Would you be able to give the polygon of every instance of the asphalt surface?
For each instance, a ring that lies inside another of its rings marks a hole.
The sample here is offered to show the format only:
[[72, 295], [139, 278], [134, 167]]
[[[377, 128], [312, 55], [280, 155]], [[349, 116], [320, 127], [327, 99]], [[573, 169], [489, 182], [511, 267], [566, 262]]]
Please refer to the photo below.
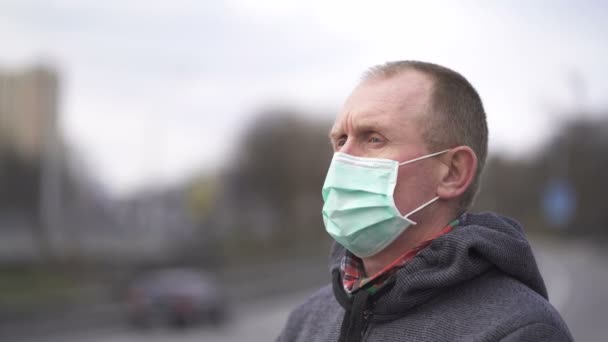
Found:
[[566, 243], [533, 243], [536, 256], [548, 289], [550, 302], [558, 309], [570, 329], [575, 341], [604, 342], [608, 340], [608, 253], [599, 242], [588, 242], [578, 241]]
[[[273, 341], [281, 329], [290, 311], [315, 290], [311, 288], [307, 290], [234, 303], [234, 308], [230, 323], [218, 328], [204, 326], [178, 330], [161, 327], [141, 331], [133, 329], [126, 324], [122, 315], [115, 307], [99, 308], [99, 317], [106, 317], [97, 324], [89, 316], [72, 313], [73, 319], [58, 318], [55, 322], [49, 321], [41, 326], [14, 326], [0, 333], [0, 341], [20, 341], [79, 342], [83, 341], [106, 342], [173, 341], [177, 342], [198, 341]], [[551, 303], [561, 312], [576, 341], [604, 342], [608, 340], [608, 273], [608, 255], [599, 245], [589, 242], [532, 242], [539, 266], [547, 284]], [[325, 272], [324, 266], [318, 272]]]
[[212, 327], [206, 326], [186, 328], [181, 330], [172, 329], [167, 327], [157, 327], [145, 330], [137, 330], [124, 325], [97, 330], [81, 331], [74, 333], [67, 333], [62, 336], [44, 339], [49, 342], [79, 342], [83, 341], [94, 342], [163, 342], [167, 341], [176, 342], [199, 342], [203, 341], [224, 342], [245, 341], [258, 342], [275, 340], [289, 313], [295, 304], [304, 300], [309, 293], [304, 292], [247, 304], [234, 313], [230, 323], [221, 327]]

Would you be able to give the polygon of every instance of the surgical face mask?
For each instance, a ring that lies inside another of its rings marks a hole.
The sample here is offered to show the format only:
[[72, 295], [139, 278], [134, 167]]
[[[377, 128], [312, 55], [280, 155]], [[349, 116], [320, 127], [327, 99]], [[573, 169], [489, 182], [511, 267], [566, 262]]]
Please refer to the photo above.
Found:
[[429, 205], [438, 199], [437, 196], [405, 215], [401, 215], [394, 202], [393, 195], [397, 180], [399, 166], [411, 163], [445, 153], [450, 150], [445, 150], [400, 163], [395, 160], [358, 157], [339, 152], [335, 153], [329, 168], [322, 190], [324, 205], [322, 211], [326, 231], [339, 243], [352, 253], [361, 258], [373, 256], [383, 250], [410, 226], [417, 224], [408, 217]]

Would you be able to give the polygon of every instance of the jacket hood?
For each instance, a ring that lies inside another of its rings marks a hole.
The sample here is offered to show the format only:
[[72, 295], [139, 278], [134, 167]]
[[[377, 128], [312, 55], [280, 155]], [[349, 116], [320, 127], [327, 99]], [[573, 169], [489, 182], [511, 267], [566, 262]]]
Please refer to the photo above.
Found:
[[[385, 285], [381, 291], [374, 296], [382, 294], [375, 302], [374, 312], [382, 316], [389, 317], [408, 310], [423, 303], [449, 289], [489, 271], [496, 269], [521, 282], [547, 299], [547, 291], [531, 249], [520, 224], [511, 219], [491, 213], [472, 214], [468, 213], [459, 217], [459, 225], [450, 232], [434, 240], [413, 259], [397, 272], [391, 281]], [[347, 251], [335, 242], [330, 257], [330, 269], [334, 276], [334, 294], [342, 306], [349, 307], [349, 299], [343, 289], [339, 275], [341, 261]]]

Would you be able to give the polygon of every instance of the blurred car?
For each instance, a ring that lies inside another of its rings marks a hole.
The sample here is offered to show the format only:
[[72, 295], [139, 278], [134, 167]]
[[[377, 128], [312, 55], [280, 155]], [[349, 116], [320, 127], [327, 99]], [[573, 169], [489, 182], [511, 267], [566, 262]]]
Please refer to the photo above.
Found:
[[217, 325], [224, 323], [227, 317], [227, 301], [217, 281], [211, 275], [192, 269], [165, 269], [147, 272], [137, 277], [129, 284], [127, 292], [128, 298], [127, 302], [129, 319], [135, 326], [143, 327], [168, 324], [175, 327], [183, 327], [197, 323]]

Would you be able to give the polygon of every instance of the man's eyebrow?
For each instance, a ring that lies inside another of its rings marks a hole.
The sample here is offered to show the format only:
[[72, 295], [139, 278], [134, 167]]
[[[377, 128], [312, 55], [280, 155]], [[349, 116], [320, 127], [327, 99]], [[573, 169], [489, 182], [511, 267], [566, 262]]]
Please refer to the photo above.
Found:
[[332, 140], [333, 140], [337, 138], [341, 135], [341, 131], [335, 128], [332, 128], [329, 133], [328, 136], [329, 139]]
[[[354, 134], [355, 133], [377, 132], [381, 133], [385, 128], [385, 126], [377, 122], [365, 122], [359, 125], [356, 125]], [[336, 139], [344, 134], [343, 130], [338, 128], [333, 127], [330, 131], [328, 135], [329, 139], [332, 140]]]
[[355, 129], [358, 132], [378, 132], [384, 129], [384, 126], [380, 124], [377, 122], [371, 122], [369, 123], [363, 123], [359, 125], [356, 126]]

